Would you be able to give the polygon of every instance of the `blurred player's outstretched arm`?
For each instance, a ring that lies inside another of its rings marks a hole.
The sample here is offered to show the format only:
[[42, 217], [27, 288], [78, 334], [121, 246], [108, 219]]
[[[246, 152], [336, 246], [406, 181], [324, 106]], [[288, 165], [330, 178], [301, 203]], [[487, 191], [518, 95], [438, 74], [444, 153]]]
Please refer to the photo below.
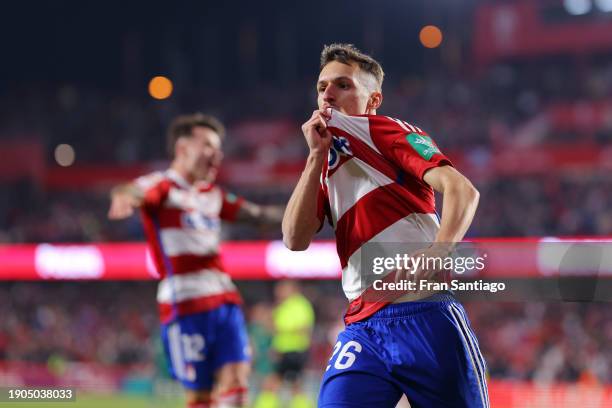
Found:
[[244, 201], [237, 215], [237, 221], [244, 221], [253, 223], [270, 224], [280, 224], [282, 220], [285, 207], [273, 205], [260, 205], [248, 201]]
[[125, 183], [127, 184], [122, 184], [115, 187], [111, 190], [111, 205], [108, 214], [108, 218], [112, 220], [118, 220], [130, 217], [134, 213], [134, 209], [140, 207], [144, 198], [144, 191], [133, 183]]
[[318, 214], [318, 197], [320, 186], [320, 179], [323, 166], [327, 158], [332, 138], [327, 128], [327, 120], [329, 120], [329, 112], [325, 109], [314, 111], [310, 119], [302, 125], [302, 129], [310, 151], [307, 159], [305, 168], [292, 194], [287, 206], [282, 223], [283, 241], [289, 249], [298, 251], [307, 249], [313, 237], [322, 224]]

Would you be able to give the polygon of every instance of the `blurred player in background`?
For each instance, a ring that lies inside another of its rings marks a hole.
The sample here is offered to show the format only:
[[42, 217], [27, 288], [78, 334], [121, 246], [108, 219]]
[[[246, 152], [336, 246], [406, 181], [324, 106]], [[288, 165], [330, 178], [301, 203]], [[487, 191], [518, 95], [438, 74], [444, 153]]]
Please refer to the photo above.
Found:
[[171, 375], [182, 383], [186, 391], [188, 407], [193, 408], [217, 407], [222, 408], [246, 407], [247, 381], [249, 370], [249, 349], [244, 317], [240, 307], [241, 297], [220, 261], [219, 246], [221, 221], [280, 222], [283, 211], [281, 207], [256, 205], [225, 191], [214, 184], [222, 158], [221, 146], [225, 131], [223, 125], [213, 117], [197, 113], [177, 117], [170, 126], [168, 132], [168, 145], [172, 161], [169, 169], [142, 176], [131, 183], [115, 187], [111, 193], [112, 201], [108, 216], [113, 220], [125, 218], [133, 214], [135, 208], [140, 208], [147, 240], [161, 278], [158, 288], [157, 298], [162, 326], [162, 337]]
[[287, 280], [276, 283], [275, 292], [277, 305], [273, 312], [273, 316], [275, 331], [272, 346], [277, 355], [276, 364], [276, 373], [280, 379], [288, 382], [291, 386], [292, 398], [291, 407], [309, 407], [309, 401], [302, 391], [302, 378], [304, 369], [307, 364], [312, 334], [315, 322], [315, 316], [313, 307], [309, 300], [303, 294], [297, 281]]
[[[319, 109], [301, 126], [310, 151], [305, 168], [289, 201], [283, 222], [284, 243], [292, 250], [305, 250], [327, 216], [335, 231], [338, 251], [343, 271], [343, 290], [351, 302], [345, 317], [346, 328], [339, 336], [321, 384], [319, 407], [394, 407], [405, 393], [413, 408], [436, 407], [488, 407], [485, 363], [462, 306], [447, 292], [398, 293], [396, 298], [376, 300], [371, 288], [362, 288], [363, 272], [367, 267], [361, 268], [361, 246], [369, 242], [437, 243], [421, 251], [425, 257], [444, 257], [450, 254], [454, 243], [461, 241], [470, 225], [477, 207], [479, 194], [469, 181], [457, 171], [425, 132], [409, 123], [376, 114], [383, 100], [382, 90], [383, 70], [379, 63], [349, 44], [334, 44], [323, 49], [317, 88]], [[433, 189], [443, 194], [443, 213], [441, 221], [437, 218]], [[435, 278], [440, 271], [420, 269], [416, 274], [417, 278]]]
[[[309, 300], [302, 294], [298, 282], [290, 280], [277, 282], [275, 289], [275, 295], [277, 304], [273, 311], [274, 333], [271, 345], [275, 355], [275, 373], [266, 379], [264, 389], [258, 398], [254, 408], [270, 408], [287, 406], [291, 408], [309, 408], [315, 405], [302, 391], [302, 378], [304, 369], [307, 364], [312, 334], [315, 322], [315, 316], [313, 307]], [[288, 405], [281, 403], [279, 392], [283, 382], [287, 382], [291, 388], [291, 400]]]

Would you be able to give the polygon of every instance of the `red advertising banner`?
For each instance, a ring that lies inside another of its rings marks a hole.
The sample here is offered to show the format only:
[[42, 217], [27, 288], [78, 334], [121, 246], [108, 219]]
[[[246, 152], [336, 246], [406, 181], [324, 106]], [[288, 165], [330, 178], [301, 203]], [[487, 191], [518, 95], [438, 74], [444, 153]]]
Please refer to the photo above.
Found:
[[[27, 245], [0, 245], [0, 280], [140, 280], [157, 279], [158, 275], [145, 243], [54, 244], [42, 243]], [[612, 237], [577, 237], [570, 238], [492, 239], [481, 239], [470, 241], [470, 253], [461, 256], [483, 257], [485, 268], [460, 273], [467, 278], [508, 278], [555, 277], [562, 273], [577, 275], [597, 274], [602, 277], [612, 276], [612, 251], [606, 250], [612, 242]], [[236, 280], [261, 280], [286, 278], [309, 279], [338, 279], [342, 276], [334, 242], [314, 242], [307, 251], [291, 252], [279, 241], [266, 242], [262, 241], [246, 242], [227, 242], [221, 246], [222, 261], [227, 271]], [[591, 266], [581, 268], [575, 263], [562, 265], [563, 258], [573, 246], [574, 259], [580, 259], [585, 244], [597, 250], [600, 255], [596, 270]]]

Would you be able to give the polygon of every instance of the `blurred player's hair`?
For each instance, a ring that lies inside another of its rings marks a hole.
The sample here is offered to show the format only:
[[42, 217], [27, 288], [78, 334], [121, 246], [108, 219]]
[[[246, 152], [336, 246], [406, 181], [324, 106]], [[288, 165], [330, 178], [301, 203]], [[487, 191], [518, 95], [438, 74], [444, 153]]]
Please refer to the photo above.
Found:
[[171, 158], [174, 158], [174, 151], [177, 140], [182, 137], [191, 137], [193, 128], [198, 127], [205, 127], [210, 129], [217, 133], [222, 141], [225, 136], [225, 127], [218, 119], [213, 116], [197, 112], [192, 114], [179, 115], [173, 120], [169, 126], [167, 134], [167, 144], [168, 152]]
[[375, 79], [379, 90], [381, 89], [384, 77], [384, 72], [380, 63], [370, 56], [361, 52], [361, 51], [352, 44], [334, 43], [329, 45], [325, 45], [322, 51], [320, 61], [320, 71], [328, 64], [333, 61], [336, 61], [344, 64], [349, 65], [353, 62], [357, 64], [361, 70], [372, 75]]

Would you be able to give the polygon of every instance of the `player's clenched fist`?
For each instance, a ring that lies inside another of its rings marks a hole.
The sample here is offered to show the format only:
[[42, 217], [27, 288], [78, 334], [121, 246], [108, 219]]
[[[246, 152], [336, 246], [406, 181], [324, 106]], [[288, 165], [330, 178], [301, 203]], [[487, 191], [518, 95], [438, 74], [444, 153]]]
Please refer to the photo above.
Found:
[[130, 216], [134, 213], [134, 208], [139, 207], [142, 203], [142, 192], [139, 191], [134, 187], [130, 185], [121, 185], [113, 190], [111, 193], [111, 205], [108, 214], [108, 218], [112, 220], [117, 220], [126, 218]]
[[116, 194], [112, 197], [111, 206], [108, 213], [109, 219], [121, 219], [126, 218], [132, 215], [134, 211], [132, 203], [132, 199], [129, 195], [125, 194]]
[[323, 108], [325, 109], [315, 110], [309, 120], [302, 125], [302, 129], [311, 153], [320, 154], [327, 154], [328, 151], [331, 144], [332, 136], [327, 127], [327, 122], [331, 117], [331, 108]]

